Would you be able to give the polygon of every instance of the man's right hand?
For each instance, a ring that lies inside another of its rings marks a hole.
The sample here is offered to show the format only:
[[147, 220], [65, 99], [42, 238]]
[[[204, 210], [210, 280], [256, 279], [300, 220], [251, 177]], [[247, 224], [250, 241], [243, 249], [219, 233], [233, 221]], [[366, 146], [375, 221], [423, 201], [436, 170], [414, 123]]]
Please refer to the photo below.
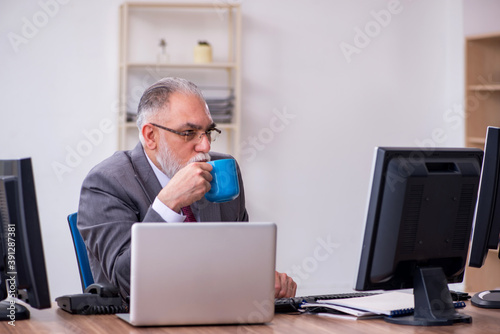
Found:
[[162, 202], [171, 209], [176, 212], [180, 212], [182, 207], [190, 205], [196, 201], [201, 199], [211, 188], [210, 183], [212, 176], [210, 173], [213, 167], [209, 164], [205, 162], [193, 162], [179, 170], [168, 183], [160, 192], [157, 197]]

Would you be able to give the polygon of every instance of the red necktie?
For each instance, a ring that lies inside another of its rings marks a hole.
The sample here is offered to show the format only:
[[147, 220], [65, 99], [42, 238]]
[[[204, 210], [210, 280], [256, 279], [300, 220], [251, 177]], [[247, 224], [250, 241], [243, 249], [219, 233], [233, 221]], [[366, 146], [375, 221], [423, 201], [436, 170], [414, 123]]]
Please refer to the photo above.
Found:
[[183, 213], [186, 217], [185, 222], [196, 222], [196, 219], [190, 207], [191, 206], [185, 206], [187, 207], [182, 207], [181, 209]]

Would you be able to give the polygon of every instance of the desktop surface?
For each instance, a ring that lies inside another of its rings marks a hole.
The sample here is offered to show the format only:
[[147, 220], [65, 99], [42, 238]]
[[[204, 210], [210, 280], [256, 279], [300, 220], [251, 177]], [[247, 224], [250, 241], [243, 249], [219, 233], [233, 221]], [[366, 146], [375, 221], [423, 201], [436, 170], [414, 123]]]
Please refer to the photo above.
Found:
[[451, 326], [425, 327], [396, 325], [388, 323], [381, 319], [365, 320], [354, 320], [330, 318], [323, 316], [299, 314], [277, 314], [270, 323], [263, 325], [182, 326], [164, 327], [133, 327], [119, 319], [116, 315], [96, 315], [86, 316], [70, 314], [60, 309], [54, 303], [51, 309], [39, 310], [31, 308], [31, 319], [15, 321], [15, 328], [4, 321], [0, 323], [0, 333], [7, 333], [135, 333], [222, 333], [271, 333], [275, 334], [310, 333], [320, 334], [325, 333], [363, 333], [449, 333], [486, 334], [499, 332], [500, 320], [500, 310], [482, 309], [473, 306], [467, 301], [467, 307], [460, 311], [472, 316], [473, 320], [471, 324], [456, 324]]

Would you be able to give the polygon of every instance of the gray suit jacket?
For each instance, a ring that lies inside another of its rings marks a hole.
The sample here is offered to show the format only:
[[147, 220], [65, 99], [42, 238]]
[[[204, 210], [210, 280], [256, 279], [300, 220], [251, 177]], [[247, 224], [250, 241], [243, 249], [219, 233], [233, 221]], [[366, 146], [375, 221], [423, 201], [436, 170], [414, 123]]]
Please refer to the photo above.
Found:
[[[161, 186], [146, 158], [142, 145], [139, 143], [132, 151], [119, 151], [93, 168], [84, 180], [82, 187], [78, 212], [78, 228], [86, 245], [93, 277], [95, 282], [111, 283], [120, 288], [121, 294], [125, 297], [129, 295], [130, 285], [130, 258], [131, 225], [137, 222], [160, 222], [164, 221], [157, 212], [153, 210], [151, 206], [156, 196], [161, 191]], [[198, 222], [214, 221], [218, 222], [229, 221], [248, 221], [248, 215], [245, 206], [245, 199], [241, 174], [238, 167], [240, 194], [235, 200], [224, 203], [211, 203], [204, 198], [190, 205]], [[210, 152], [212, 160], [232, 157], [224, 154]]]

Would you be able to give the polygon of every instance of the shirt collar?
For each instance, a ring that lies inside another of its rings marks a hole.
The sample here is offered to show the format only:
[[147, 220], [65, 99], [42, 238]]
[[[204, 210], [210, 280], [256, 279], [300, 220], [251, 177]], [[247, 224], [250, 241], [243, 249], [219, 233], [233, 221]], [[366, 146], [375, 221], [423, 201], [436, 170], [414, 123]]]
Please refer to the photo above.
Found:
[[170, 178], [159, 169], [151, 160], [147, 154], [145, 154], [147, 159], [157, 178], [162, 188], [164, 188], [170, 180]]

